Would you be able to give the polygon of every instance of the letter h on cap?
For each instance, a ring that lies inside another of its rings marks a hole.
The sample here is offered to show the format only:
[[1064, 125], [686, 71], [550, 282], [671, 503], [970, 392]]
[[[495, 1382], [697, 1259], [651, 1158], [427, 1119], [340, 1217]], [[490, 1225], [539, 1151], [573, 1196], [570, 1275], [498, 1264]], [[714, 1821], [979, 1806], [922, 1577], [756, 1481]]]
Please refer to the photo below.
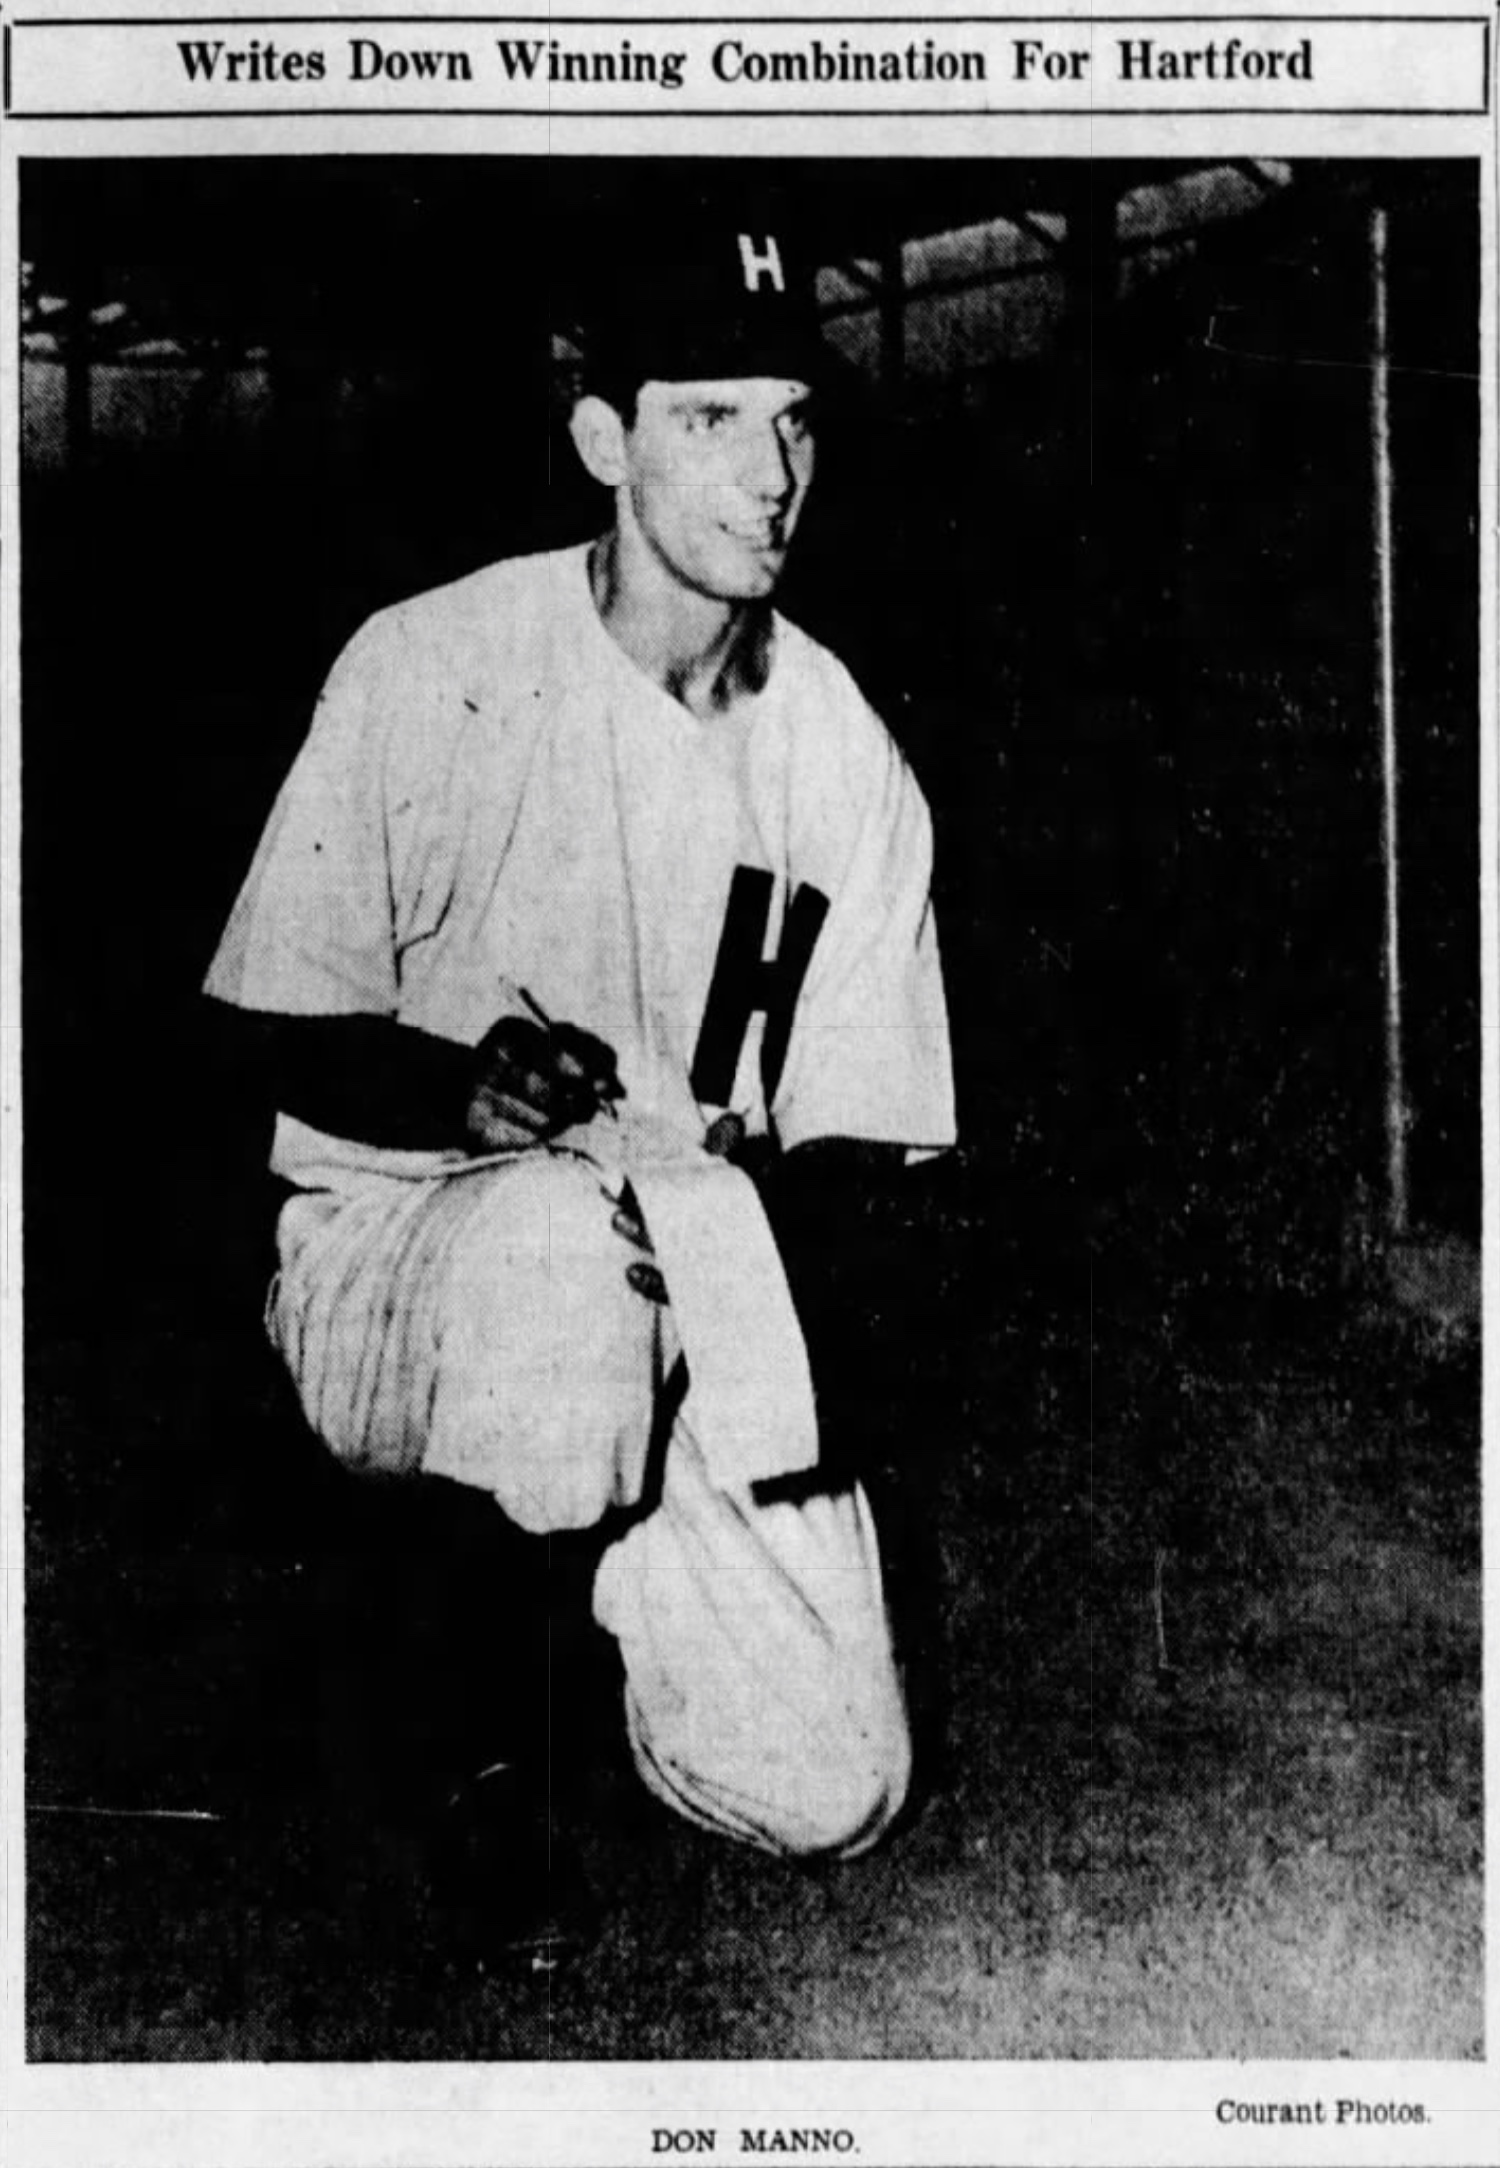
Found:
[[768, 277], [776, 291], [784, 294], [786, 290], [780, 253], [775, 236], [767, 235], [758, 250], [749, 234], [741, 233], [737, 236], [746, 292], [754, 294], [759, 291], [762, 277]]

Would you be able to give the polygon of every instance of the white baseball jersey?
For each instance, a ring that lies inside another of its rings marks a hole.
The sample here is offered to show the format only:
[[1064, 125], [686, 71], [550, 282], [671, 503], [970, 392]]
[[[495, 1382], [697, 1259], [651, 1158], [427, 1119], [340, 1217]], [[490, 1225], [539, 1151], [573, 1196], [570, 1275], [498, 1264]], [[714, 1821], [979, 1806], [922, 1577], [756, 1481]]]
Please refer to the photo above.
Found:
[[[766, 687], [724, 716], [700, 721], [645, 676], [606, 631], [592, 600], [585, 547], [504, 563], [379, 614], [354, 638], [330, 675], [309, 736], [278, 801], [206, 982], [214, 997], [252, 1009], [293, 1014], [377, 1014], [468, 1045], [526, 1000], [611, 1044], [630, 1106], [697, 1138], [711, 1114], [732, 1107], [754, 1135], [772, 1126], [784, 1147], [829, 1135], [941, 1149], [955, 1136], [946, 1014], [929, 892], [932, 839], [926, 806], [908, 768], [840, 662], [778, 614]], [[444, 1155], [394, 1152], [322, 1136], [283, 1116], [272, 1163], [303, 1185], [344, 1187], [361, 1170], [419, 1174]]]
[[[523, 1528], [583, 1527], [638, 1499], [660, 1386], [676, 1350], [686, 1356], [688, 1395], [674, 1415], [660, 1504], [605, 1553], [595, 1611], [622, 1646], [631, 1747], [643, 1780], [686, 1816], [739, 1840], [790, 1854], [861, 1851], [900, 1810], [911, 1756], [869, 1511], [858, 1488], [796, 1504], [754, 1505], [757, 1478], [812, 1464], [818, 1444], [806, 1350], [750, 1180], [700, 1149], [707, 1118], [730, 1107], [789, 1147], [825, 1135], [940, 1149], [954, 1136], [946, 1019], [929, 895], [930, 821], [913, 779], [841, 664], [779, 617], [765, 690], [703, 723], [647, 680], [601, 625], [581, 549], [498, 566], [373, 619], [341, 658], [267, 830], [207, 982], [216, 997], [265, 1012], [381, 1015], [464, 1044], [532, 1003], [609, 1041], [626, 1091], [625, 1113], [489, 1165], [455, 1152], [389, 1152], [279, 1119], [274, 1164], [303, 1187], [280, 1216], [281, 1269], [267, 1319], [315, 1429], [351, 1465], [433, 1472], [489, 1490]], [[633, 1181], [672, 1294], [666, 1311], [629, 1289], [611, 1214], [625, 1177]]]

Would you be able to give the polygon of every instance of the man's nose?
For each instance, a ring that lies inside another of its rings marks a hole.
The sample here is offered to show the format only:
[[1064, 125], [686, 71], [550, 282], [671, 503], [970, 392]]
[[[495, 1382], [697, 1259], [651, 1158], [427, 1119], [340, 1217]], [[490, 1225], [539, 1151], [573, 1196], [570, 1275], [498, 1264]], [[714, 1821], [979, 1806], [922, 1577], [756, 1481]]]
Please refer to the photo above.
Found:
[[789, 498], [795, 486], [796, 474], [791, 450], [776, 425], [770, 424], [756, 431], [747, 449], [742, 475], [743, 482], [760, 496], [778, 502]]

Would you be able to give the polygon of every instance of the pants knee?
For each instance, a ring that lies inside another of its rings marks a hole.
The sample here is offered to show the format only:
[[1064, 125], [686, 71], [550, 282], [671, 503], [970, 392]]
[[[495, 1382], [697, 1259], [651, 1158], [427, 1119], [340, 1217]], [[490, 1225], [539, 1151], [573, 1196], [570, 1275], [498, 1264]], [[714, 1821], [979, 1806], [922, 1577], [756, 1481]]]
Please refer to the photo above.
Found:
[[809, 1858], [851, 1858], [873, 1847], [895, 1820], [905, 1802], [911, 1778], [910, 1738], [904, 1718], [892, 1718], [878, 1738], [866, 1738], [851, 1747], [850, 1757], [838, 1767], [826, 1766], [809, 1786], [806, 1801], [785, 1847], [790, 1856]]
[[518, 1525], [534, 1533], [591, 1527], [612, 1507], [630, 1503], [638, 1492], [653, 1407], [654, 1312], [625, 1282], [629, 1253], [610, 1225], [610, 1206], [590, 1172], [569, 1162], [547, 1160], [511, 1171], [495, 1186], [493, 1206], [475, 1218], [451, 1263], [446, 1287], [425, 1466], [428, 1470], [488, 1488]]

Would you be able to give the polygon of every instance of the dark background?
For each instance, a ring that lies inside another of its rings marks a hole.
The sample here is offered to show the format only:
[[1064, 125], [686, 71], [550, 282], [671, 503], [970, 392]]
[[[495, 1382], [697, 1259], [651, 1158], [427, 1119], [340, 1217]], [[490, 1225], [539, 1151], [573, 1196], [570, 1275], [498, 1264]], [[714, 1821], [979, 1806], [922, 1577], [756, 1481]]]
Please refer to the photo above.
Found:
[[[1087, 1328], [1147, 1346], [1139, 1427], [1167, 1389], [1178, 1334], [1313, 1330], [1336, 1297], [1352, 1197], [1381, 1178], [1379, 803], [1367, 398], [1369, 206], [1391, 213], [1395, 514], [1414, 1215], [1424, 1226], [1471, 1236], [1478, 1226], [1477, 181], [1472, 164], [1302, 165], [1290, 188], [1118, 303], [1080, 287], [1044, 357], [995, 363], [955, 402], [868, 383], [833, 424], [786, 606], [850, 661], [932, 799], [965, 1152], [943, 1176], [938, 1216], [982, 1246], [951, 1306], [954, 1347], [979, 1309], [1008, 1321], [1019, 1376], [1049, 1333]], [[257, 427], [77, 441], [24, 475], [23, 659], [26, 1273], [30, 1373], [29, 1504], [43, 1559], [106, 1560], [132, 1542], [162, 1557], [296, 1509], [244, 1407], [264, 1261], [263, 1126], [205, 1025], [197, 988], [328, 664], [370, 610], [500, 555], [574, 540], [602, 519], [568, 447], [549, 344], [600, 253], [689, 190], [728, 190], [730, 175], [699, 163], [305, 159], [22, 164], [23, 254], [64, 294], [107, 297], [119, 279], [203, 354], [264, 346], [273, 393]], [[1107, 170], [931, 162], [735, 165], [733, 189], [762, 180], [813, 245], [849, 252], [1107, 182]], [[32, 1719], [38, 1769], [69, 1760], [51, 1700]]]

